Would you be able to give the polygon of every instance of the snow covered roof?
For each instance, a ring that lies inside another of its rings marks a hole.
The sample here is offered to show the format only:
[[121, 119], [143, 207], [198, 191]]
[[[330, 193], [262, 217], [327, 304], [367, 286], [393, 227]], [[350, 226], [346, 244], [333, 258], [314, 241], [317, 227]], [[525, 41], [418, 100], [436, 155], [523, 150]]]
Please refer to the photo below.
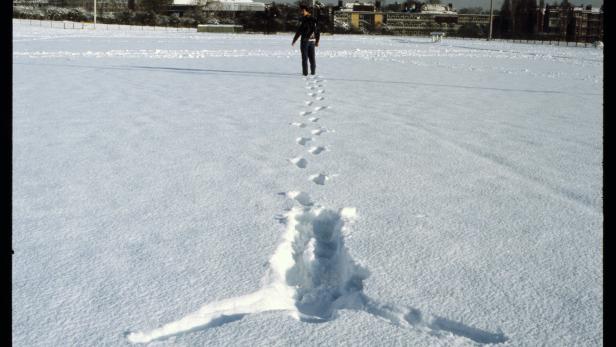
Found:
[[354, 6], [374, 6], [374, 4], [370, 3], [351, 2], [350, 2], [344, 4], [344, 8], [351, 9], [353, 9]]
[[444, 5], [438, 4], [425, 4], [421, 6], [421, 13], [432, 14], [456, 14], [456, 12], [455, 11], [451, 11], [449, 7]]
[[173, 0], [173, 5], [205, 5], [208, 3], [216, 2], [227, 3], [256, 3], [252, 0], [218, 0], [214, 1], [208, 0]]
[[260, 2], [256, 2], [252, 0], [185, 0], [173, 0], [173, 5], [198, 6], [198, 5], [205, 6], [207, 8], [214, 9], [222, 11], [261, 11], [265, 9], [265, 4]]
[[198, 5], [198, 0], [173, 0], [173, 5]]
[[590, 9], [585, 8], [587, 7], [581, 6], [575, 6], [573, 9], [573, 11], [580, 12], [586, 12], [590, 11], [592, 13], [600, 13], [601, 11], [602, 10], [598, 7], [593, 7]]
[[206, 9], [214, 10], [219, 11], [265, 11], [265, 4], [260, 2], [256, 2], [251, 0], [217, 0], [215, 1], [208, 1], [206, 5]]

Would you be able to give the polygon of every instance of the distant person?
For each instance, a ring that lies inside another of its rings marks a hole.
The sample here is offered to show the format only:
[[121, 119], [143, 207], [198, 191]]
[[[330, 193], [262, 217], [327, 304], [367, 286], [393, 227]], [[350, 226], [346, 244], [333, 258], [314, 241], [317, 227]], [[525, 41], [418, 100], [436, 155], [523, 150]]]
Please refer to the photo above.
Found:
[[310, 71], [311, 75], [314, 75], [316, 70], [315, 53], [315, 47], [319, 46], [320, 33], [318, 27], [316, 18], [311, 15], [309, 7], [303, 4], [299, 6], [302, 16], [300, 20], [300, 24], [292, 41], [292, 47], [301, 35], [300, 46], [302, 61], [302, 72], [304, 76], [308, 76], [308, 59], [310, 62]]

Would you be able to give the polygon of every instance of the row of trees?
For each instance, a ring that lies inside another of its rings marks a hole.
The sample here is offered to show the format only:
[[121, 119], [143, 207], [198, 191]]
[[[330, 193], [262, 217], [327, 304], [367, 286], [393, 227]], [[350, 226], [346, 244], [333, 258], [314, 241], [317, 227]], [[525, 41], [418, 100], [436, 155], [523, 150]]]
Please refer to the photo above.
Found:
[[[146, 25], [182, 27], [195, 27], [199, 24], [233, 24], [242, 25], [248, 31], [268, 33], [296, 31], [300, 16], [298, 4], [273, 3], [263, 12], [215, 12], [187, 11], [181, 17], [177, 14], [165, 15], [158, 13], [152, 9], [148, 11], [139, 10], [135, 11], [126, 9], [112, 13], [99, 12], [97, 19], [98, 23], [133, 25]], [[58, 7], [36, 8], [24, 6], [13, 6], [13, 15], [17, 18], [28, 18], [42, 20], [66, 20], [80, 22], [93, 22], [93, 13], [83, 8], [64, 8]], [[314, 10], [314, 14], [318, 19], [321, 32], [338, 33], [348, 33], [367, 34], [371, 33], [390, 34], [386, 29], [377, 32], [374, 28], [364, 26], [360, 29], [356, 29], [342, 25], [335, 25], [330, 14], [331, 9], [319, 4]], [[469, 37], [481, 37], [485, 31], [484, 27], [466, 25], [460, 28], [459, 35]]]
[[[269, 33], [294, 31], [297, 27], [300, 15], [299, 8], [299, 3], [293, 4], [284, 4], [272, 3], [262, 12], [205, 12], [197, 10], [191, 10], [184, 12], [182, 16], [175, 13], [168, 15], [164, 14], [168, 8], [167, 3], [171, 0], [143, 0], [133, 3], [136, 10], [125, 8], [119, 11], [113, 12], [98, 12], [97, 21], [101, 23], [115, 24], [195, 27], [199, 24], [233, 24], [242, 25], [246, 31], [251, 31]], [[93, 12], [85, 8], [68, 8], [51, 6], [47, 7], [13, 6], [13, 17], [18, 18], [26, 18], [42, 20], [65, 20], [81, 22], [93, 22]], [[333, 24], [326, 8], [317, 1], [314, 15], [318, 17], [322, 32], [333, 32]]]
[[[171, 26], [192, 27], [196, 26], [202, 19], [189, 16], [180, 17], [176, 14], [168, 15], [162, 15], [152, 11], [141, 11], [123, 10], [112, 13], [99, 13], [97, 16], [97, 22], [111, 24], [142, 25]], [[56, 7], [36, 8], [24, 6], [13, 6], [13, 17], [18, 18], [44, 20], [65, 20], [79, 22], [92, 22], [94, 18], [93, 13], [83, 8], [70, 8]]]

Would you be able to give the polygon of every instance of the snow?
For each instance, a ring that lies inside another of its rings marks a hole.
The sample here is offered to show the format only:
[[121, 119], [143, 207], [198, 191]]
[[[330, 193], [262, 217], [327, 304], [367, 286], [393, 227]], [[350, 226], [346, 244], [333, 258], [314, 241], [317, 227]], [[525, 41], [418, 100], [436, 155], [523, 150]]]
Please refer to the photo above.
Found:
[[595, 346], [603, 344], [602, 204], [603, 49], [446, 38], [437, 44], [424, 37], [323, 35], [317, 54], [317, 77], [302, 78], [298, 48], [290, 46], [292, 35], [226, 34], [136, 30], [70, 30], [13, 23], [13, 345], [18, 346], [95, 345], [126, 346], [145, 341], [154, 346], [249, 345], [259, 346], [316, 345], [496, 346]]

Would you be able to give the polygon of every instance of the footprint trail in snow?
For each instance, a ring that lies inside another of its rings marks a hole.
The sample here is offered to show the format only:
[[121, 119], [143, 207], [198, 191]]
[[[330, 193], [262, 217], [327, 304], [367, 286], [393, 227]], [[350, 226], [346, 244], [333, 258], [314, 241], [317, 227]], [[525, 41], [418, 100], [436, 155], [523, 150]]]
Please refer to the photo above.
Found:
[[354, 207], [332, 210], [317, 205], [313, 206], [310, 198], [304, 192], [289, 192], [287, 196], [294, 196], [298, 201], [304, 200], [305, 205], [293, 207], [283, 218], [286, 230], [279, 245], [269, 261], [269, 268], [265, 276], [265, 286], [253, 293], [206, 304], [197, 311], [178, 320], [149, 331], [132, 332], [126, 336], [131, 343], [145, 343], [175, 336], [197, 330], [216, 327], [239, 320], [247, 315], [271, 311], [278, 311], [305, 322], [326, 322], [336, 318], [337, 311], [342, 309], [363, 311], [397, 326], [419, 329], [436, 336], [465, 337], [479, 343], [498, 343], [508, 341], [503, 332], [491, 333], [437, 316], [423, 314], [420, 310], [406, 306], [384, 303], [369, 297], [363, 293], [363, 283], [370, 275], [369, 271], [352, 259], [344, 242], [344, 235], [349, 233], [349, 227], [357, 217]]
[[[344, 242], [344, 235], [350, 234], [350, 227], [358, 216], [354, 207], [330, 209], [316, 203], [307, 192], [293, 190], [279, 194], [298, 203], [277, 219], [286, 225], [281, 241], [270, 259], [261, 289], [249, 294], [205, 304], [198, 310], [184, 317], [151, 330], [130, 332], [125, 335], [130, 343], [146, 343], [203, 329], [218, 327], [241, 319], [247, 315], [273, 311], [278, 311], [301, 321], [319, 323], [335, 319], [339, 310], [350, 310], [363, 311], [399, 327], [419, 329], [434, 336], [457, 339], [462, 336], [480, 344], [502, 343], [509, 339], [501, 332], [493, 333], [468, 326], [442, 317], [426, 314], [415, 308], [381, 302], [363, 293], [364, 281], [370, 276], [370, 272], [352, 258]], [[324, 78], [311, 76], [306, 78], [306, 88], [317, 92], [307, 94], [314, 97], [315, 101], [305, 101], [305, 107], [325, 98], [317, 95], [324, 93]], [[307, 177], [318, 186], [323, 186], [330, 178], [329, 174], [319, 173]], [[295, 167], [305, 169], [309, 161], [299, 155], [289, 160]], [[327, 145], [312, 146], [307, 152], [316, 155], [328, 150]], [[303, 146], [315, 139], [301, 135], [294, 141]], [[300, 111], [300, 117], [331, 107], [318, 105], [311, 111]], [[309, 132], [317, 137], [328, 130], [324, 127], [319, 127]], [[299, 130], [305, 128], [307, 124], [300, 122], [291, 122]], [[312, 117], [310, 121], [315, 122], [320, 118]]]

